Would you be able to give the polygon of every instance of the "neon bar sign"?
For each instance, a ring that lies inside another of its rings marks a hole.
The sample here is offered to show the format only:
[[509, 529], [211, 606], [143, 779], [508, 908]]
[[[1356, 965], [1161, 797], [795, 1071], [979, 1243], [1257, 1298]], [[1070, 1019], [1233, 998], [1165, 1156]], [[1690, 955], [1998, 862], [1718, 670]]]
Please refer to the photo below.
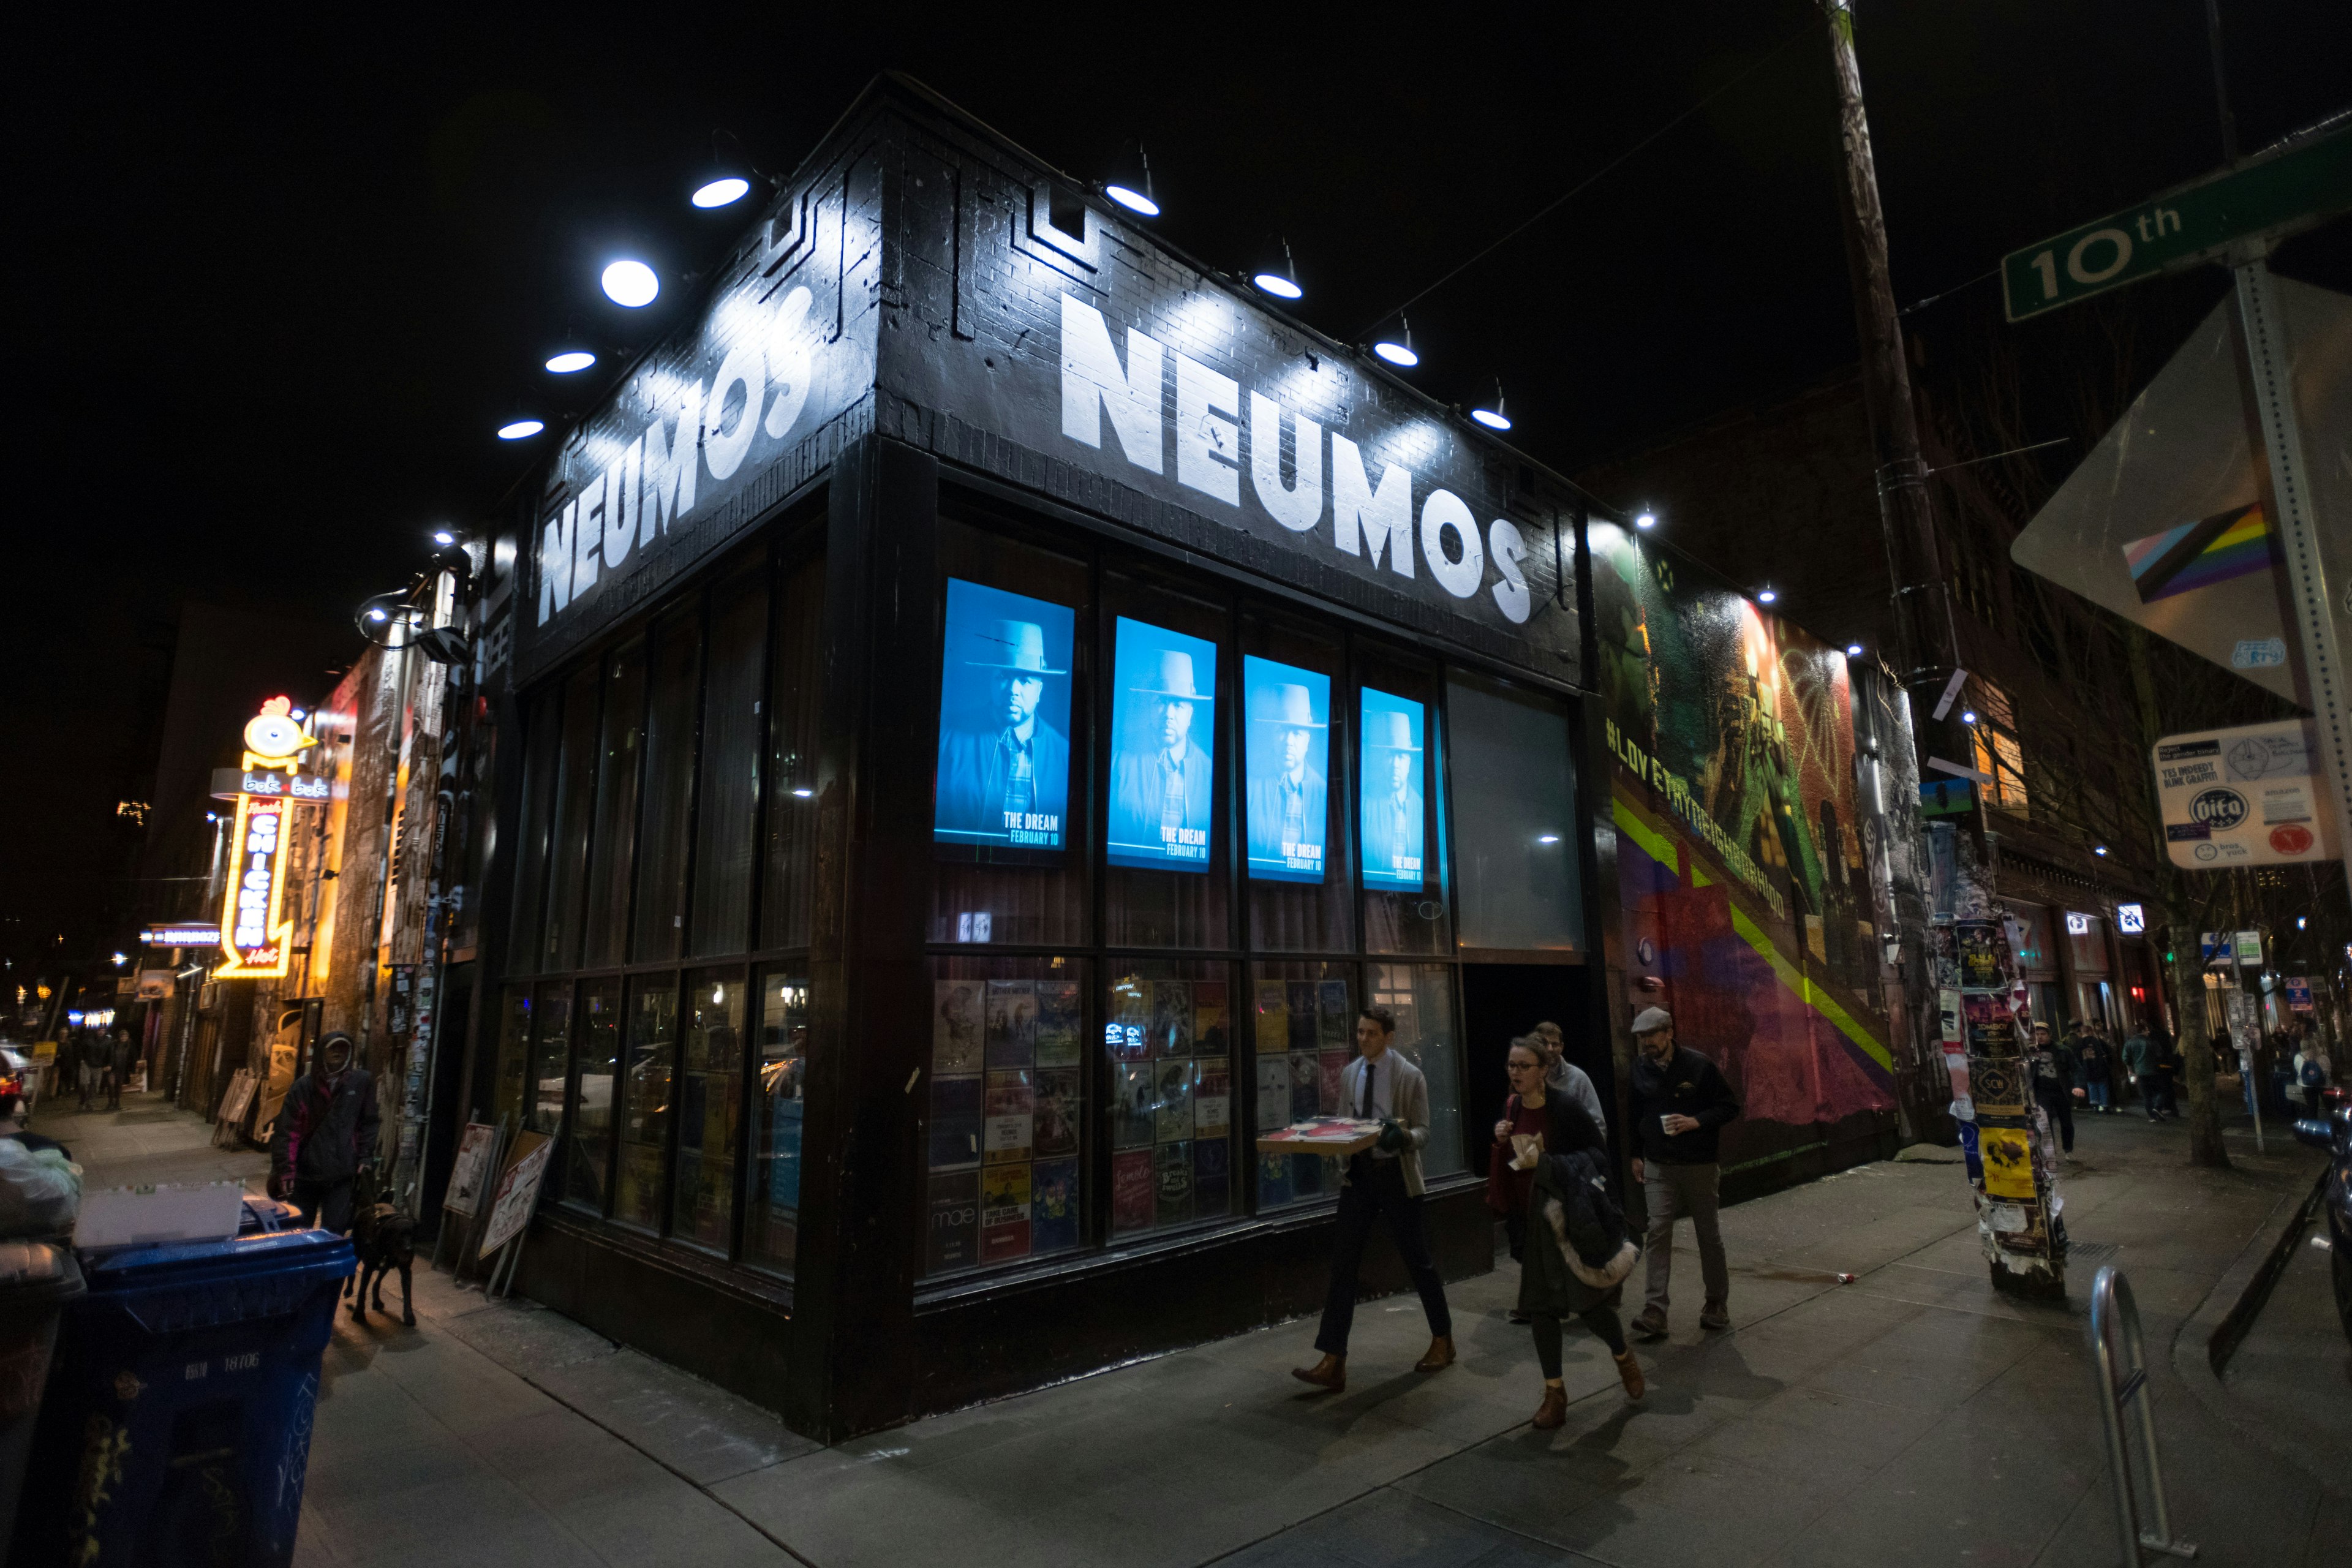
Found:
[[[283, 796], [240, 792], [231, 840], [237, 861], [222, 915], [220, 945], [228, 961], [215, 972], [215, 978], [280, 978], [289, 972], [293, 922], [277, 921], [294, 800]], [[316, 742], [291, 716], [290, 700], [282, 697], [271, 699], [245, 728], [244, 772], [278, 771], [291, 777], [299, 766], [301, 752]]]

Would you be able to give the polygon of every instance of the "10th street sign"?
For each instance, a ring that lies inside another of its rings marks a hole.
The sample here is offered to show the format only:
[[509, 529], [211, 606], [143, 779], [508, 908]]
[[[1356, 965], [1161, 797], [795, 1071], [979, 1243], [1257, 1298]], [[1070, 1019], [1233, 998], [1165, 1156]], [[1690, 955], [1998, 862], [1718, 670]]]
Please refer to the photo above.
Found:
[[2344, 130], [2247, 163], [2010, 254], [2000, 264], [2007, 320], [2019, 321], [2145, 278], [2217, 257], [2231, 244], [2261, 235], [2273, 237], [2352, 206], [2352, 130]]

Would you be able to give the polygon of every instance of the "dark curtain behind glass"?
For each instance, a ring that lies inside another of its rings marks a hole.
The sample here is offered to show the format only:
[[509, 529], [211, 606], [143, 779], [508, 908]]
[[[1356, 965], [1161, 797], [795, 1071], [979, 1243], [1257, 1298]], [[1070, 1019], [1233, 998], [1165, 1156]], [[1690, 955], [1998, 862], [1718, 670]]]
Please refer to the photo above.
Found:
[[593, 663], [575, 672], [566, 682], [552, 840], [550, 845], [551, 874], [540, 966], [542, 971], [566, 971], [577, 966], [583, 912], [583, 905], [595, 789], [600, 666]]
[[762, 740], [761, 690], [765, 673], [769, 575], [764, 559], [719, 584], [713, 595], [700, 748], [700, 775], [692, 908], [688, 924], [690, 951], [697, 955], [742, 952], [749, 944], [749, 925]]
[[593, 968], [617, 963], [625, 959], [645, 722], [646, 647], [642, 638], [623, 646], [606, 659], [595, 822], [590, 868], [585, 964]]
[[700, 679], [702, 637], [698, 603], [656, 625], [654, 632], [642, 821], [639, 841], [639, 879], [635, 918], [634, 958], [641, 962], [674, 959], [680, 954], [687, 908], [687, 877], [693, 801], [695, 741]]
[[518, 844], [514, 922], [509, 961], [510, 973], [533, 973], [537, 968], [556, 773], [561, 703], [559, 690], [551, 687], [537, 698], [527, 721], [521, 823]]
[[821, 694], [820, 648], [824, 563], [821, 556], [787, 568], [780, 585], [773, 624], [773, 665], [768, 700], [770, 704], [766, 876], [762, 907], [763, 946], [771, 949], [807, 945], [814, 836], [818, 706]]

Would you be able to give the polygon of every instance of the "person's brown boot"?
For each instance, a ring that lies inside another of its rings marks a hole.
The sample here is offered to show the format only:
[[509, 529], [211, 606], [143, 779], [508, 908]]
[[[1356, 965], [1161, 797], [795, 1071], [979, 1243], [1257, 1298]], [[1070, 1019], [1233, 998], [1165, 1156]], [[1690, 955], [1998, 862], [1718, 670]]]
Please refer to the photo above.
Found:
[[1713, 1331], [1727, 1330], [1730, 1326], [1727, 1303], [1720, 1300], [1710, 1300], [1704, 1304], [1699, 1321], [1703, 1330]]
[[1542, 1401], [1531, 1422], [1532, 1426], [1538, 1430], [1557, 1429], [1564, 1425], [1567, 1406], [1563, 1386], [1547, 1384]]
[[1629, 1347], [1625, 1352], [1613, 1356], [1629, 1403], [1640, 1401], [1645, 1394], [1646, 1384], [1634, 1352]]
[[1343, 1392], [1345, 1387], [1345, 1357], [1326, 1353], [1314, 1367], [1294, 1369], [1292, 1375], [1300, 1380], [1335, 1393]]
[[1421, 1372], [1434, 1372], [1454, 1364], [1457, 1358], [1451, 1335], [1440, 1335], [1433, 1338], [1427, 1352], [1415, 1364], [1415, 1370]]

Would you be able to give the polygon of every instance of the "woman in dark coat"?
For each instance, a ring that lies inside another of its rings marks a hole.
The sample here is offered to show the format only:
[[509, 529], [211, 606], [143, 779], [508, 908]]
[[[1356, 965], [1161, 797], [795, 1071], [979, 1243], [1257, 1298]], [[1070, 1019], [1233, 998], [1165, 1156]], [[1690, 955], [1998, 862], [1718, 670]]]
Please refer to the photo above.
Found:
[[[1610, 1348], [1629, 1401], [1640, 1399], [1645, 1391], [1644, 1378], [1610, 1300], [1614, 1287], [1580, 1279], [1561, 1235], [1544, 1213], [1548, 1199], [1571, 1210], [1574, 1197], [1560, 1189], [1560, 1171], [1553, 1157], [1585, 1151], [1606, 1160], [1606, 1143], [1583, 1110], [1561, 1094], [1545, 1094], [1539, 1106], [1528, 1106], [1534, 1093], [1518, 1098], [1512, 1119], [1517, 1132], [1532, 1111], [1540, 1117], [1541, 1151], [1507, 1172], [1514, 1184], [1524, 1175], [1525, 1237], [1520, 1248], [1521, 1277], [1517, 1305], [1530, 1321], [1545, 1384], [1542, 1402], [1532, 1424], [1540, 1430], [1564, 1425], [1566, 1406], [1561, 1358], [1563, 1319], [1575, 1317]], [[1539, 1079], [1541, 1057], [1529, 1043], [1515, 1042], [1510, 1052], [1511, 1066], [1531, 1061]], [[1516, 1152], [1506, 1140], [1501, 1159], [1508, 1163]]]

